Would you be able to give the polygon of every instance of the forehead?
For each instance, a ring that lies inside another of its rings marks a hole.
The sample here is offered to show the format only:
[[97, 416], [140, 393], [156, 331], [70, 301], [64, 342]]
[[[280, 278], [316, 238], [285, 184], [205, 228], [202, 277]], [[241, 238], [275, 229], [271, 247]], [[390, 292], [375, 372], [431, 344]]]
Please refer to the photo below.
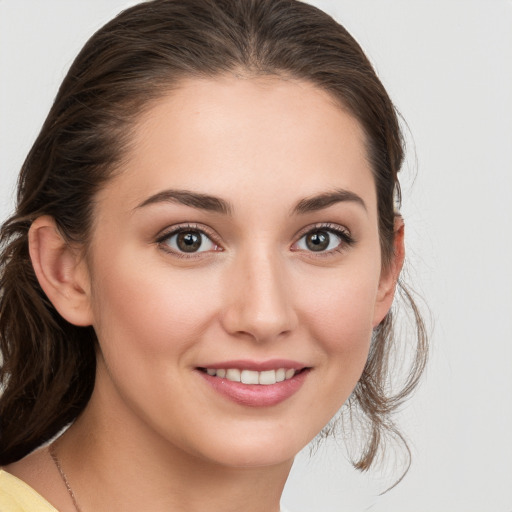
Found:
[[343, 188], [361, 195], [370, 204], [375, 202], [375, 187], [366, 154], [365, 136], [359, 122], [337, 103], [329, 94], [308, 82], [274, 77], [241, 78], [230, 75], [213, 79], [192, 79], [184, 81], [170, 93], [156, 101], [138, 120], [131, 145], [125, 156], [121, 172], [102, 194], [123, 195], [122, 201], [128, 207], [134, 207], [145, 197], [168, 188], [194, 190], [222, 197], [256, 200], [262, 193], [279, 198], [280, 202], [292, 201], [328, 190]]

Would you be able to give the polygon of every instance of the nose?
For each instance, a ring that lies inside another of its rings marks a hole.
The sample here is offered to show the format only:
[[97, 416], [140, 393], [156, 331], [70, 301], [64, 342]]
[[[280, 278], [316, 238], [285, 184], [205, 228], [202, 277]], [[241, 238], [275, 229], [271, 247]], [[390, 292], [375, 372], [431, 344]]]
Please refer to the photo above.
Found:
[[236, 259], [229, 271], [230, 275], [227, 284], [225, 306], [223, 310], [222, 321], [225, 330], [233, 335], [249, 338], [259, 342], [271, 341], [290, 333], [297, 325], [298, 320], [296, 311], [293, 306], [292, 290], [287, 285], [287, 281], [284, 263], [278, 258], [262, 252], [245, 257], [241, 257]]

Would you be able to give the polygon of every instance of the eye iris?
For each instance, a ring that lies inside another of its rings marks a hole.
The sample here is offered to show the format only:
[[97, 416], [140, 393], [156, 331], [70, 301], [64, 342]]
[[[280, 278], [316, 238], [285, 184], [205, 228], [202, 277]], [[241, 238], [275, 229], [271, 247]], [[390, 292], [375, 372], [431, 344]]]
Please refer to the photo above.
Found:
[[323, 251], [329, 246], [330, 238], [328, 233], [324, 231], [316, 231], [311, 233], [306, 236], [306, 244], [308, 248], [312, 251]]
[[177, 239], [177, 245], [180, 250], [184, 252], [193, 252], [197, 251], [200, 247], [202, 243], [201, 237], [200, 233], [187, 231], [178, 234]]

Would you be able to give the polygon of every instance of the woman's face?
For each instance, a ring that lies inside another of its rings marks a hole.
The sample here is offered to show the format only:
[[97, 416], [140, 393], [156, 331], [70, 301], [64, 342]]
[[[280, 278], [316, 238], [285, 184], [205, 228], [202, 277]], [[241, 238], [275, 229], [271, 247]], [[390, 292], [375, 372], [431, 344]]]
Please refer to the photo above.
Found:
[[243, 79], [227, 77], [213, 80], [190, 80], [155, 104], [138, 122], [133, 142], [121, 171], [98, 195], [89, 264], [93, 324], [100, 341], [96, 391], [127, 430], [137, 425], [138, 432], [162, 439], [183, 452], [228, 466], [260, 466], [290, 460], [333, 416], [353, 390], [366, 361], [373, 327], [383, 319], [389, 307], [393, 279], [381, 271], [375, 185], [365, 151], [364, 135], [357, 121], [334, 103], [328, 95], [308, 83], [274, 78]]

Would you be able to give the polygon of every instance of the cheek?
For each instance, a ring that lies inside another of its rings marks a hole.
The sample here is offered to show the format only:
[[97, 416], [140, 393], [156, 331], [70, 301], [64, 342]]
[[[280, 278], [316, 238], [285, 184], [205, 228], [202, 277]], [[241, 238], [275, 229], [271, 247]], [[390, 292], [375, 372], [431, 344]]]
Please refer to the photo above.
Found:
[[303, 313], [309, 316], [309, 322], [318, 333], [320, 339], [324, 339], [333, 349], [346, 343], [348, 348], [351, 342], [360, 339], [372, 331], [378, 284], [378, 272], [371, 269], [365, 272], [353, 271], [326, 276], [324, 280], [316, 282], [315, 286], [309, 286], [309, 291], [303, 290], [297, 294], [304, 298], [302, 309]]
[[115, 258], [104, 258], [103, 261], [116, 261], [114, 265], [96, 265], [93, 304], [96, 319], [95, 326], [101, 346], [107, 350], [117, 347], [122, 347], [125, 353], [137, 354], [136, 360], [153, 358], [171, 352], [179, 353], [197, 338], [214, 313], [213, 309], [217, 301], [212, 290], [216, 290], [214, 273], [200, 275], [196, 272], [177, 271], [158, 261], [145, 262], [139, 253], [137, 259], [131, 256], [137, 252], [117, 253]]
[[340, 390], [342, 402], [346, 399], [359, 379], [367, 359], [373, 330], [373, 321], [378, 285], [378, 270], [374, 267], [362, 272], [355, 271], [345, 275], [340, 274], [338, 279], [327, 279], [322, 287], [317, 285], [316, 292], [302, 295], [304, 299], [301, 309], [303, 316], [308, 318], [303, 323], [309, 326], [311, 338], [316, 340], [318, 349], [328, 359], [326, 377]]

